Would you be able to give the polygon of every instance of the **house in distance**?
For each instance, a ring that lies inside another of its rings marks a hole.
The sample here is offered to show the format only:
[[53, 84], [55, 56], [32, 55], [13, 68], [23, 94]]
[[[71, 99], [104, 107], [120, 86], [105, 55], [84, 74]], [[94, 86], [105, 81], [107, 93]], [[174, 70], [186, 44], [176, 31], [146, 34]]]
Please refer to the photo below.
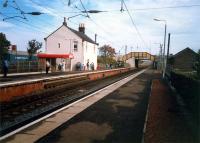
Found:
[[194, 64], [196, 59], [197, 53], [195, 52], [191, 49], [187, 47], [187, 48], [184, 49], [171, 57], [175, 58], [174, 59], [174, 63], [172, 64], [174, 69], [176, 70], [183, 71], [194, 71]]
[[67, 26], [66, 18], [64, 18], [64, 22], [63, 23], [60, 27], [45, 38], [44, 37], [45, 43], [45, 53], [39, 53], [38, 56], [39, 58], [50, 62], [52, 71], [54, 71], [58, 70], [58, 65], [61, 63], [65, 63], [64, 70], [67, 71], [72, 71], [77, 70], [80, 66], [84, 68], [81, 68], [87, 70], [96, 69], [97, 65], [97, 55], [98, 45], [96, 42], [96, 35], [95, 37], [95, 41], [94, 41], [85, 34], [85, 28], [84, 24], [80, 24], [79, 27], [78, 31], [71, 28]]

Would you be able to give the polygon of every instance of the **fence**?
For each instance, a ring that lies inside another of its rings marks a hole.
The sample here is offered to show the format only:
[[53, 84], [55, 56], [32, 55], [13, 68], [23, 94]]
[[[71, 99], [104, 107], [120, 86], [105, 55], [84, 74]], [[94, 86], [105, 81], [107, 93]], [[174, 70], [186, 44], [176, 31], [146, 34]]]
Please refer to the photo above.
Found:
[[[45, 65], [43, 61], [15, 61], [17, 62], [9, 63], [8, 72], [9, 73], [16, 73], [31, 72], [42, 72], [44, 69], [44, 65]], [[1, 67], [0, 69], [0, 73], [2, 73], [2, 63], [0, 66]]]

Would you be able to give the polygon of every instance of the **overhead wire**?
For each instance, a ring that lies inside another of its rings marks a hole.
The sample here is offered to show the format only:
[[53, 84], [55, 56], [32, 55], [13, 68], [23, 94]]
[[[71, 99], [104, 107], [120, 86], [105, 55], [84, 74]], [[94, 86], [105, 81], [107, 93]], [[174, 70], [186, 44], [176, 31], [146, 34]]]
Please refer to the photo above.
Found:
[[[88, 12], [82, 1], [82, 0], [80, 0], [81, 5], [84, 10], [85, 13], [87, 13], [87, 16], [91, 22], [92, 22], [98, 27], [106, 34], [110, 35], [110, 33], [105, 30], [102, 26], [100, 26], [98, 23], [96, 23], [90, 15], [88, 14]], [[110, 41], [110, 40], [107, 42], [112, 43], [113, 45], [116, 45], [117, 47], [120, 47], [121, 45], [120, 46], [119, 45], [117, 46], [117, 44], [113, 44], [113, 42]], [[81, 13], [84, 12], [76, 6], [74, 7], [79, 10]], [[116, 42], [118, 42], [117, 40]], [[105, 38], [104, 39], [105, 40]], [[101, 36], [102, 37], [102, 36]], [[107, 38], [106, 38], [107, 39]]]
[[[105, 28], [103, 28], [92, 19], [91, 16], [90, 17], [88, 13], [88, 19], [96, 25], [97, 27], [101, 28], [101, 29], [104, 33], [109, 35], [109, 33], [105, 30], [103, 29]], [[85, 12], [87, 11], [87, 10], [81, 0], [80, 1], [82, 6]], [[80, 10], [78, 11], [82, 13], [82, 10], [76, 6], [73, 8], [77, 8], [75, 9]]]
[[[130, 18], [131, 16], [130, 11], [141, 11], [156, 10], [170, 9], [177, 8], [192, 7], [199, 7], [200, 5], [200, 4], [188, 5], [174, 6], [158, 7], [145, 8], [131, 9], [127, 9], [126, 3], [125, 5], [126, 9], [129, 14]], [[41, 7], [46, 9], [48, 11], [52, 13], [53, 13], [59, 17], [62, 18], [64, 17], [59, 14], [63, 13], [80, 13], [78, 12], [60, 12], [54, 11], [52, 12], [51, 9], [49, 9], [38, 3], [32, 0], [29, 0], [33, 3]], [[104, 32], [108, 34], [108, 32], [106, 31], [100, 26], [92, 19], [90, 19], [97, 27], [101, 27], [101, 28]], [[139, 33], [141, 39], [143, 39], [140, 33], [138, 28], [137, 27], [134, 22], [132, 18], [131, 18], [132, 20], [131, 20], [134, 25], [136, 26], [135, 28], [137, 32], [138, 33]], [[98, 35], [98, 36], [107, 41], [108, 41], [108, 42], [113, 44], [114, 43], [105, 39], [108, 39], [100, 35]], [[103, 12], [111, 12], [118, 11], [119, 13], [119, 10], [107, 10]], [[84, 5], [83, 6], [84, 9], [87, 13], [87, 11]], [[41, 30], [38, 30], [38, 26], [36, 30], [41, 32]], [[23, 22], [22, 20], [21, 22], [25, 24], [24, 20]], [[36, 28], [35, 26], [31, 25], [31, 27], [35, 27]], [[90, 31], [90, 32], [95, 33], [95, 32]], [[45, 34], [48, 34], [46, 31]], [[47, 24], [47, 21], [43, 21], [46, 22]], [[145, 42], [144, 40], [141, 41]], [[83, 2], [81, 0], [79, 1]], [[18, 22], [20, 21], [18, 20], [17, 20]], [[51, 25], [53, 26], [52, 23]], [[26, 24], [28, 24], [27, 22]], [[44, 34], [44, 31], [43, 32]]]
[[[30, 24], [26, 22], [19, 20], [15, 18], [16, 19], [12, 19], [14, 20], [22, 23], [25, 24], [25, 25], [30, 27], [34, 29], [39, 32], [49, 35], [49, 32], [47, 32], [43, 30], [41, 30], [41, 27], [36, 26], [32, 24]], [[47, 11], [51, 12], [51, 10], [47, 9], [49, 8], [44, 7], [38, 3], [37, 3], [32, 0], [30, 0], [31, 2], [41, 7], [42, 8], [46, 9]], [[100, 35], [99, 36], [100, 38], [106, 40], [104, 41], [108, 41], [110, 43], [114, 44], [114, 43], [110, 41], [106, 38]], [[63, 36], [61, 35], [57, 35], [59, 34], [55, 35], [58, 36], [58, 37], [63, 39]], [[60, 17], [58, 18], [64, 18], [58, 14], [55, 14]], [[92, 33], [96, 33], [95, 32], [88, 30], [89, 31]], [[47, 24], [51, 24], [49, 25], [54, 26], [53, 24], [49, 23]], [[48, 22], [46, 21], [42, 21], [46, 23]], [[73, 22], [71, 21], [70, 21], [71, 23]], [[2, 12], [1, 14], [3, 15]], [[78, 25], [80, 24], [75, 24]]]
[[138, 35], [142, 41], [145, 45], [146, 47], [147, 45], [142, 36], [134, 21], [131, 14], [130, 13], [124, 0], [122, 0], [124, 4], [126, 10], [131, 20], [132, 24], [134, 27]]
[[[196, 7], [200, 7], [200, 4], [194, 4], [192, 5], [185, 5], [171, 6], [157, 7], [142, 8], [134, 8], [136, 9], [129, 8], [129, 11], [135, 11], [133, 12], [142, 11], [159, 10], [172, 9], [187, 8]], [[114, 10], [98, 10], [102, 12], [99, 13], [103, 13], [116, 12], [121, 12], [121, 11], [117, 9], [112, 9]], [[59, 13], [79, 13], [79, 11], [65, 11], [63, 12], [56, 12]], [[123, 11], [127, 11], [125, 10], [123, 9]]]
[[[14, 18], [15, 19], [11, 19], [16, 21], [24, 24], [30, 28], [31, 28], [39, 32], [44, 34], [49, 35], [49, 33], [53, 33], [52, 32], [41, 30], [41, 27], [36, 26], [32, 24], [28, 23], [18, 19]], [[73, 40], [71, 39], [66, 39], [64, 36], [57, 33], [55, 33], [56, 35], [55, 36], [59, 39], [63, 39], [64, 37], [64, 40]], [[0, 15], [3, 15], [1, 12]], [[21, 28], [20, 26], [19, 28]]]

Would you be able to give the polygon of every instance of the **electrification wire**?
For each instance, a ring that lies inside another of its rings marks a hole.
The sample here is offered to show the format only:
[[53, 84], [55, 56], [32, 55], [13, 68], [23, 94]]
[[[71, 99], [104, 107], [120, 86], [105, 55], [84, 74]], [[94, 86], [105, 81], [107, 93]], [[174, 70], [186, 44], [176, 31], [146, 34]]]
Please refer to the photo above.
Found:
[[[159, 10], [172, 9], [187, 8], [196, 7], [200, 7], [200, 4], [196, 4], [192, 5], [187, 5], [173, 6], [159, 7], [155, 7], [143, 8], [139, 8], [133, 9], [129, 8], [129, 11], [135, 11], [133, 12], [142, 11]], [[112, 9], [114, 10], [98, 10], [102, 12], [101, 13], [117, 12], [120, 12], [120, 10], [116, 9]], [[56, 12], [59, 13], [81, 13], [77, 11], [66, 11], [64, 12]], [[122, 10], [125, 11], [127, 10]]]
[[[134, 9], [129, 9], [129, 11], [135, 11], [133, 12], [142, 11], [157, 10], [174, 9], [183, 8], [200, 7], [200, 4], [195, 4], [197, 5], [193, 4], [195, 5], [187, 5], [173, 6], [159, 7], [142, 8]], [[117, 9], [115, 10], [98, 10], [102, 12], [101, 13], [117, 12], [121, 12]], [[60, 14], [63, 13], [81, 13], [78, 11], [67, 11], [63, 12], [55, 12]], [[19, 14], [17, 13], [3, 13], [6, 14]], [[31, 0], [32, 2], [36, 4], [35, 2]], [[44, 6], [43, 8], [45, 8]], [[45, 12], [44, 14], [46, 14]]]
[[[95, 20], [92, 20], [94, 19], [90, 16], [89, 15], [88, 13], [87, 13], [88, 15], [89, 20], [93, 23], [98, 27], [101, 28], [102, 31], [106, 34], [110, 35], [110, 33], [105, 30], [102, 26], [95, 22]], [[87, 11], [86, 7], [84, 5], [81, 0], [80, 1], [81, 5], [83, 8], [85, 13], [86, 12], [87, 12]], [[76, 6], [74, 7], [78, 10], [79, 10], [80, 13], [84, 12], [83, 11], [79, 8]]]
[[[14, 20], [21, 23], [26, 24], [24, 25], [29, 26], [29, 28], [35, 29], [37, 31], [44, 34], [48, 35], [50, 35], [48, 34], [52, 32], [48, 32], [40, 29], [42, 28], [37, 26], [36, 26], [32, 24], [22, 21], [18, 19], [14, 19], [16, 18], [12, 19], [13, 20]], [[64, 36], [57, 33], [54, 33], [57, 38], [60, 39], [69, 40], [73, 40], [71, 39], [66, 39]], [[5, 16], [7, 15], [5, 15], [1, 13], [0, 12], [1, 15]]]
[[[129, 8], [129, 11], [135, 11], [133, 12], [139, 11], [143, 11], [158, 10], [173, 9], [185, 8], [200, 7], [200, 4], [194, 4], [192, 5], [185, 5], [175, 6], [171, 6], [157, 7], [142, 8], [137, 8], [133, 9]], [[98, 10], [103, 12], [100, 13], [106, 12], [104, 13], [113, 12], [121, 12], [121, 11], [117, 9], [112, 9], [114, 10]], [[66, 13], [72, 13], [70, 12], [63, 12]], [[125, 11], [127, 10], [122, 10]]]
[[63, 17], [62, 18], [64, 17], [62, 16], [57, 12], [56, 11], [52, 12], [52, 9], [48, 9], [50, 8], [45, 7], [42, 5], [32, 0], [28, 0], [30, 1], [34, 4], [40, 7], [45, 9], [50, 13], [52, 13], [59, 17]]
[[88, 19], [90, 17], [84, 5], [83, 4], [82, 0], [80, 0], [80, 2], [84, 10], [87, 15]]
[[133, 19], [130, 13], [124, 0], [122, 0], [126, 9], [127, 12], [131, 20], [132, 24], [134, 27], [136, 31], [140, 38], [146, 46], [147, 46], [147, 45], [142, 36], [134, 21], [133, 20]]
[[[90, 17], [88, 13], [87, 12], [87, 16], [85, 17], [89, 18], [90, 21], [94, 23], [97, 27], [102, 28], [100, 29], [106, 33], [104, 34], [108, 34], [109, 35], [107, 31], [106, 31], [98, 24]], [[85, 14], [87, 11], [87, 10], [82, 1], [80, 0], [81, 5], [84, 10]], [[99, 35], [99, 37], [103, 37], [101, 38], [109, 42], [109, 43], [113, 43], [111, 44], [115, 45], [117, 44], [115, 44], [106, 38], [104, 38], [104, 37]], [[73, 7], [75, 8], [80, 11], [78, 12], [80, 13], [84, 12], [79, 8], [76, 6]], [[77, 25], [77, 24], [76, 23], [76, 25]], [[93, 33], [93, 32], [92, 31], [92, 33]], [[95, 32], [95, 34], [96, 34], [96, 33]], [[117, 46], [117, 47], [118, 47], [119, 46]]]
[[[43, 31], [42, 32], [41, 27], [38, 27], [36, 26], [25, 22], [17, 19], [13, 19], [24, 24], [35, 29], [35, 30], [45, 34], [48, 34], [49, 36], [49, 33], [45, 31]], [[32, 0], [28, 0], [42, 8], [46, 9], [47, 11], [52, 13], [52, 11], [47, 8], [42, 6], [41, 4], [37, 3]], [[97, 36], [104, 40], [108, 42], [114, 44], [112, 45], [117, 45], [115, 43], [100, 35]], [[56, 15], [60, 18], [64, 18], [62, 16], [56, 13], [55, 15]], [[95, 32], [88, 30], [89, 31], [92, 33], [96, 33]], [[56, 35], [59, 37], [61, 37], [61, 35]], [[55, 26], [49, 23], [48, 24], [53, 26]], [[46, 21], [43, 22], [48, 23]], [[71, 23], [73, 22], [71, 21], [70, 21]], [[80, 24], [75, 24], [78, 25]], [[117, 47], [119, 47], [118, 45]], [[63, 39], [63, 36], [62, 37]]]
[[[131, 9], [128, 10], [130, 11], [142, 11], [155, 10], [171, 9], [183, 8], [196, 7], [200, 7], [200, 4], [195, 4], [197, 5], [187, 5], [173, 6], [159, 7], [145, 8]], [[112, 10], [115, 11], [117, 10]]]
[[[87, 13], [87, 15], [90, 21], [92, 22], [104, 32], [105, 34], [110, 35], [110, 32], [107, 32], [102, 26], [95, 22], [95, 20], [92, 20], [94, 19], [90, 16], [89, 15], [86, 8], [83, 3], [82, 0], [80, 0], [81, 5], [84, 10], [85, 13]], [[83, 11], [77, 7], [74, 8], [78, 9], [82, 14]], [[112, 44], [114, 43], [109, 41], [109, 43], [113, 43], [111, 44], [115, 45], [117, 44]], [[118, 45], [117, 47], [121, 47], [121, 44], [120, 46]], [[115, 42], [120, 43], [118, 41]], [[106, 37], [106, 39], [107, 39], [107, 38]]]
[[[37, 31], [46, 35], [50, 35], [48, 34], [52, 32], [48, 32], [40, 29], [42, 28], [37, 26], [36, 26], [32, 24], [22, 21], [18, 19], [14, 18], [15, 19], [12, 19], [16, 21], [24, 24], [30, 28], [30, 27]], [[56, 35], [55, 36], [60, 39], [66, 38], [64, 36], [57, 33], [55, 33]], [[109, 41], [105, 38], [104, 37], [99, 35], [100, 38], [105, 40], [106, 41], [115, 45], [113, 42]], [[49, 24], [50, 25], [55, 27], [56, 26], [52, 24], [47, 22], [48, 21], [44, 21], [44, 22]], [[2, 15], [6, 17], [8, 16], [2, 13], [0, 13]], [[91, 33], [95, 33], [93, 31], [87, 30], [90, 31]], [[71, 23], [75, 24], [75, 23], [74, 23], [71, 21], [70, 20]], [[64, 39], [67, 40], [72, 40], [70, 39]], [[76, 24], [76, 25], [80, 25], [78, 24], [76, 22]]]

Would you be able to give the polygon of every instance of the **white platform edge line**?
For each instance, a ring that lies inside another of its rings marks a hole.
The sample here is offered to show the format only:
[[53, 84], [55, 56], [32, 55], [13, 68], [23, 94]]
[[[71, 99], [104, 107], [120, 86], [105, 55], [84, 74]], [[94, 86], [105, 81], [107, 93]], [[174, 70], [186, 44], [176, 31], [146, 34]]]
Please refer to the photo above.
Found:
[[13, 131], [1, 137], [0, 136], [0, 141], [5, 139], [25, 129], [41, 121], [46, 119], [51, 116], [65, 109], [70, 107], [71, 106], [72, 106], [77, 103], [86, 99], [87, 98], [88, 98], [96, 94], [97, 94], [103, 90], [104, 90], [122, 81], [122, 80], [126, 80], [130, 77], [131, 77], [131, 79], [127, 81], [125, 81], [127, 82], [123, 84], [125, 84], [129, 81], [138, 76], [147, 70], [148, 68], [147, 69], [143, 69], [143, 70], [130, 76], [125, 78], [112, 84], [101, 89], [89, 95], [74, 102], [70, 104], [55, 111], [47, 115], [32, 122], [28, 124]]

